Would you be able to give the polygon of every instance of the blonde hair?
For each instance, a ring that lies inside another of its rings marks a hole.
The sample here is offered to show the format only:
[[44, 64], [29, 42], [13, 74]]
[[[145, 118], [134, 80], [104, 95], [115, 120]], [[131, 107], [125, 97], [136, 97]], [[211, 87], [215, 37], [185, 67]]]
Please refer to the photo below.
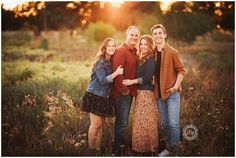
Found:
[[115, 47], [116, 45], [115, 40], [112, 38], [107, 38], [105, 39], [104, 39], [100, 46], [99, 50], [95, 57], [94, 57], [93, 61], [91, 65], [91, 69], [93, 70], [98, 60], [103, 59], [107, 58], [106, 57], [106, 52], [107, 46], [110, 41], [113, 41], [115, 43]]
[[[155, 47], [155, 43], [152, 37], [153, 36], [148, 35], [145, 35], [141, 36], [141, 37], [139, 41], [138, 46], [139, 50], [138, 48], [139, 63], [144, 63], [146, 59], [148, 59], [150, 57], [154, 57], [155, 55], [154, 51]], [[143, 56], [142, 57], [142, 53], [140, 51], [140, 46], [141, 42], [143, 39], [147, 42], [148, 46], [148, 51], [147, 55]]]

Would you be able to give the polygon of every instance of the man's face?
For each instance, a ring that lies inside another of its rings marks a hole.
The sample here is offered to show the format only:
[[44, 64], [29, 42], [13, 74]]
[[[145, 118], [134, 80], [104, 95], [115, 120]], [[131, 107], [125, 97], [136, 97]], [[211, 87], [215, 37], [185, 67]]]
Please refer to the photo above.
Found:
[[152, 35], [156, 43], [157, 44], [161, 44], [165, 42], [165, 39], [167, 35], [166, 34], [163, 30], [162, 28], [157, 28], [153, 30]]
[[126, 43], [131, 46], [135, 46], [137, 43], [139, 39], [140, 34], [139, 30], [135, 29], [137, 28], [133, 28], [129, 30], [126, 36]]

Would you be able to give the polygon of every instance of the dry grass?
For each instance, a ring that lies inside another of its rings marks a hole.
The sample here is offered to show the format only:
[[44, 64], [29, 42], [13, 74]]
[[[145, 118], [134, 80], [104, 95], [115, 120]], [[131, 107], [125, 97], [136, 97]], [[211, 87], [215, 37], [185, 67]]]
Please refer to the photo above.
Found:
[[[3, 59], [2, 66], [2, 140], [2, 156], [9, 156], [86, 156], [87, 142], [87, 132], [90, 122], [87, 114], [80, 111], [81, 98], [85, 92], [89, 79], [89, 64], [91, 59], [94, 54], [83, 48], [75, 44], [71, 44], [68, 50], [61, 47], [62, 43], [53, 43], [46, 54], [51, 54], [55, 57], [42, 60], [30, 60], [26, 54], [37, 54], [39, 58], [45, 55], [43, 49], [32, 49], [32, 46], [38, 45], [33, 42], [28, 46], [23, 45], [10, 47], [7, 42], [3, 44], [3, 52], [9, 56]], [[188, 124], [193, 124], [199, 129], [199, 137], [191, 142], [181, 137], [181, 143], [179, 155], [184, 156], [234, 156], [234, 44], [219, 42], [218, 43], [210, 42], [206, 44], [200, 40], [191, 45], [180, 45], [184, 62], [188, 70], [183, 82], [183, 90], [181, 104], [181, 114], [180, 119], [181, 129]], [[107, 119], [103, 128], [102, 153], [105, 156], [111, 156], [112, 149], [114, 117], [113, 119]], [[126, 136], [127, 144], [127, 150], [126, 155], [131, 157], [131, 127], [132, 111], [131, 109], [130, 121]], [[18, 49], [24, 53], [17, 54]], [[41, 53], [35, 53], [36, 50]], [[10, 41], [14, 43], [14, 39]]]

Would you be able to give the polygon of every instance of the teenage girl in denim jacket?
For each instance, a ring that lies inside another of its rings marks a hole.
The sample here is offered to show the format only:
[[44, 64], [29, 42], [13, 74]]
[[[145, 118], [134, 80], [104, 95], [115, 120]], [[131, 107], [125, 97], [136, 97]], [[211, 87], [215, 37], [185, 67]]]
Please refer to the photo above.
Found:
[[106, 38], [102, 43], [99, 51], [94, 60], [92, 64], [92, 69], [91, 80], [82, 101], [82, 110], [90, 113], [90, 120], [91, 122], [88, 133], [88, 139], [90, 154], [96, 152], [100, 147], [102, 132], [102, 125], [106, 117], [111, 117], [114, 115], [113, 110], [113, 101], [111, 97], [110, 97], [113, 79], [117, 76], [123, 73], [123, 69], [120, 65], [113, 74], [112, 69], [110, 58], [115, 53], [116, 45], [114, 39], [110, 38]]

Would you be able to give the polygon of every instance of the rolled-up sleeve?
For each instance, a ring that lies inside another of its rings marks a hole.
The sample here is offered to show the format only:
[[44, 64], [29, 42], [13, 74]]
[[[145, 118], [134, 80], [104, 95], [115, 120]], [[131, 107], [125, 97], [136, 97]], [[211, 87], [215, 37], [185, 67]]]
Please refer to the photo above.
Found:
[[182, 58], [179, 52], [175, 52], [177, 53], [173, 53], [173, 57], [174, 65], [176, 72], [179, 74], [185, 75], [186, 71], [185, 67], [183, 63]]

